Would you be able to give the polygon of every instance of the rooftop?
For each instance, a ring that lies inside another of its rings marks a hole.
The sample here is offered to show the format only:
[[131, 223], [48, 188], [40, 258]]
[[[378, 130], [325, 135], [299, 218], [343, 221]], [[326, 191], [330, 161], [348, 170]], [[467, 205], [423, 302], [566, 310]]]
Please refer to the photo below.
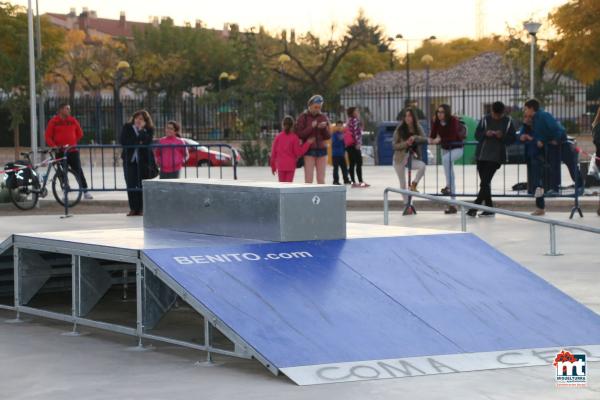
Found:
[[[459, 89], [464, 89], [481, 86], [485, 87], [494, 86], [510, 85], [514, 77], [512, 69], [506, 62], [500, 53], [493, 52], [486, 52], [447, 69], [430, 70], [430, 85], [434, 87], [455, 87]], [[344, 90], [378, 90], [403, 89], [406, 85], [406, 70], [401, 70], [380, 72], [370, 79], [361, 81], [349, 86]], [[410, 85], [417, 88], [426, 86], [426, 70], [410, 70]], [[558, 79], [560, 83], [572, 85], [582, 85], [577, 81], [564, 76]], [[549, 79], [552, 74], [551, 70], [547, 71], [545, 76]]]

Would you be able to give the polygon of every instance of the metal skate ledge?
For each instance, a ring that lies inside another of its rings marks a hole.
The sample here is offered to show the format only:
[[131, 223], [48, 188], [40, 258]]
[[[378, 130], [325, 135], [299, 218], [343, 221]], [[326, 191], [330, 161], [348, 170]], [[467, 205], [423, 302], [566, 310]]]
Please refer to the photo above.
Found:
[[285, 368], [279, 370], [299, 385], [310, 385], [410, 377], [501, 369], [552, 365], [556, 354], [564, 350], [577, 354], [586, 354], [586, 362], [600, 361], [600, 345], [573, 346], [500, 351], [403, 358], [313, 365]]
[[314, 185], [266, 182], [248, 182], [202, 179], [177, 179], [173, 180], [149, 180], [144, 183], [144, 228], [166, 228], [180, 231], [282, 242], [292, 241], [344, 239], [346, 235], [346, 190], [345, 186], [327, 185]]

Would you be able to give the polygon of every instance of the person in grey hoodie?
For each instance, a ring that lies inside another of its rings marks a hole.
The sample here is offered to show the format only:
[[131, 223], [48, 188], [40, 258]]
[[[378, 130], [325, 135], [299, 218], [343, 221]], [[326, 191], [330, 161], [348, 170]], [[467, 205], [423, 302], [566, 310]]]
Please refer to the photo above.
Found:
[[[476, 129], [475, 135], [478, 142], [476, 150], [477, 168], [480, 179], [480, 189], [474, 204], [483, 204], [489, 207], [493, 207], [491, 191], [491, 182], [495, 173], [506, 160], [506, 145], [511, 144], [516, 140], [516, 130], [511, 118], [505, 115], [505, 107], [502, 102], [498, 101], [493, 103], [491, 113], [483, 117], [479, 123]], [[470, 209], [467, 214], [474, 217], [478, 214], [476, 209]], [[495, 213], [484, 211], [479, 216], [494, 216]]]

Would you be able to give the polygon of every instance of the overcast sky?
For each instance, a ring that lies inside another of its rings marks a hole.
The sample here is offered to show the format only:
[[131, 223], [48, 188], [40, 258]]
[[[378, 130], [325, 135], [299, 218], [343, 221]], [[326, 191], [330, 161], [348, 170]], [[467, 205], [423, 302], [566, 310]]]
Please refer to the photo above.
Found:
[[[79, 14], [84, 6], [97, 11], [98, 17], [117, 19], [121, 11], [125, 11], [128, 20], [147, 22], [151, 16], [171, 16], [178, 25], [188, 21], [192, 23], [199, 18], [209, 27], [221, 29], [226, 22], [238, 23], [242, 29], [262, 25], [271, 31], [293, 28], [300, 33], [309, 30], [320, 35], [326, 35], [332, 22], [341, 27], [353, 20], [361, 7], [372, 21], [381, 25], [389, 36], [399, 34], [409, 38], [423, 38], [434, 35], [443, 41], [459, 37], [475, 37], [476, 27], [476, 0], [330, 0], [326, 1], [238, 0], [219, 1], [191, 0], [127, 0], [117, 1], [95, 0], [39, 0], [40, 12], [68, 13], [73, 6]], [[567, 2], [564, 0], [483, 0], [485, 34], [506, 33], [506, 24], [519, 27], [526, 18], [544, 19], [552, 9]], [[27, 6], [27, 0], [11, 0], [15, 3]]]

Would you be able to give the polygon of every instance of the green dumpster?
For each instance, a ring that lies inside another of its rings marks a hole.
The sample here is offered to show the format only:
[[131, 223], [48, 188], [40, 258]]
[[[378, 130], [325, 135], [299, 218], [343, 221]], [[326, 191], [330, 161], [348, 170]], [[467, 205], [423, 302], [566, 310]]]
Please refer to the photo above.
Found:
[[[472, 142], [476, 141], [475, 132], [478, 122], [474, 119], [470, 117], [466, 116], [459, 116], [460, 120], [464, 123], [467, 129], [467, 138], [464, 140], [467, 142]], [[463, 157], [456, 161], [456, 164], [462, 165], [463, 164], [476, 164], [475, 154], [476, 146], [472, 144], [464, 145], [464, 150]]]
[[[472, 144], [468, 145], [465, 145], [464, 148], [463, 156], [454, 162], [454, 164], [462, 165], [465, 164], [475, 164], [476, 162], [475, 156], [476, 146]], [[465, 140], [467, 142], [472, 142], [476, 141], [475, 136], [475, 132], [478, 122], [474, 119], [470, 117], [466, 116], [458, 116], [460, 120], [464, 123], [467, 129], [467, 136]], [[437, 160], [438, 164], [441, 164], [441, 148], [442, 147], [438, 146], [437, 156]]]

